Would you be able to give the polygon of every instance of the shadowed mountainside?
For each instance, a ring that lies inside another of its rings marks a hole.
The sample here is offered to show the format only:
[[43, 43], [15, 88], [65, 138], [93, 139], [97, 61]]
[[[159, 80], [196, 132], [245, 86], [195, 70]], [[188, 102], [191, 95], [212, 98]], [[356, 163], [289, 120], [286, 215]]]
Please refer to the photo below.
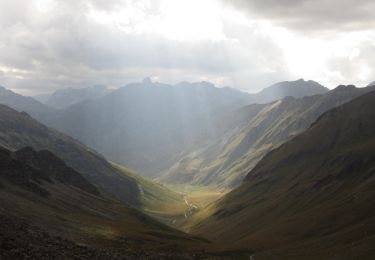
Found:
[[47, 106], [38, 101], [31, 97], [26, 97], [22, 95], [16, 93], [1, 86], [0, 87], [0, 103], [10, 107], [20, 112], [25, 111], [33, 116], [43, 118], [48, 116], [56, 110]]
[[273, 259], [272, 257], [283, 259], [372, 259], [375, 255], [373, 248], [375, 233], [375, 209], [373, 203], [375, 196], [375, 92], [370, 92], [348, 103], [328, 111], [321, 116], [309, 129], [267, 154], [247, 176], [243, 184], [203, 211], [199, 212], [191, 222], [189, 227], [193, 233], [216, 239], [227, 245], [227, 248], [251, 248], [255, 250], [257, 259]]
[[147, 258], [155, 255], [157, 259], [164, 259], [163, 254], [168, 257], [190, 254], [190, 250], [196, 250], [208, 245], [206, 241], [190, 236], [166, 226], [156, 221], [135, 209], [108, 198], [102, 197], [97, 189], [92, 185], [79, 173], [69, 167], [61, 160], [49, 151], [36, 151], [29, 147], [13, 152], [1, 147], [0, 152], [0, 257], [7, 259], [22, 259], [31, 257], [35, 259], [49, 259], [59, 256], [74, 257], [82, 256], [84, 260], [94, 256], [97, 260], [100, 256], [114, 257], [118, 259], [132, 259]]
[[161, 203], [169, 204], [172, 203], [184, 203], [181, 195], [175, 193], [157, 184], [152, 184], [144, 180], [143, 182], [149, 184], [144, 186], [144, 190], [142, 194], [140, 188], [144, 185], [140, 181], [142, 178], [135, 179], [134, 175], [130, 176], [126, 170], [120, 170], [111, 165], [106, 159], [97, 153], [70, 137], [47, 127], [39, 123], [24, 112], [20, 113], [4, 105], [0, 105], [0, 145], [12, 150], [17, 150], [28, 146], [38, 150], [48, 150], [60, 157], [66, 163], [71, 167], [82, 174], [85, 178], [97, 187], [108, 196], [112, 196], [126, 203], [142, 208], [153, 207], [152, 203], [148, 203], [148, 197], [153, 197], [158, 196]]
[[43, 182], [53, 183], [55, 181], [78, 188], [94, 195], [100, 195], [98, 190], [75, 170], [67, 166], [63, 161], [47, 150], [43, 150], [38, 152], [34, 151], [31, 147], [25, 147], [13, 153], [2, 147], [0, 147], [0, 159], [1, 177], [12, 183], [30, 191], [35, 192], [40, 195], [48, 195], [48, 192], [42, 188], [39, 184]]

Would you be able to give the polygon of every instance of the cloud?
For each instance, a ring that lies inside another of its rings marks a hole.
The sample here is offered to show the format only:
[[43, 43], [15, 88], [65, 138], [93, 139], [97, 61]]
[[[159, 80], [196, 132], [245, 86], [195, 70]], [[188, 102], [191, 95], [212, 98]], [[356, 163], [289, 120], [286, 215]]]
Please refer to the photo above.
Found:
[[[155, 80], [167, 83], [176, 83], [180, 81], [211, 81], [220, 86], [230, 86], [249, 91], [256, 91], [277, 81], [301, 78], [318, 80], [330, 87], [347, 81], [360, 82], [375, 79], [374, 64], [370, 59], [373, 48], [371, 43], [375, 38], [375, 34], [370, 25], [366, 27], [365, 20], [371, 25], [373, 18], [365, 15], [372, 2], [360, 1], [356, 4], [348, 0], [340, 1], [342, 8], [342, 14], [332, 9], [337, 0], [327, 1], [318, 0], [316, 6], [309, 0], [279, 2], [270, 0], [264, 1], [229, 1], [237, 8], [229, 8], [221, 2], [226, 0], [186, 0], [39, 0], [31, 1], [0, 1], [0, 70], [4, 72], [0, 78], [0, 84], [26, 93], [44, 93], [67, 87], [82, 87], [99, 84], [117, 87], [151, 76]], [[321, 35], [321, 29], [338, 30], [327, 35]], [[300, 34], [304, 30], [310, 30], [314, 35]], [[365, 30], [370, 31], [363, 33], [354, 30]]]
[[344, 31], [367, 30], [375, 26], [375, 17], [372, 12], [375, 8], [375, 2], [371, 0], [285, 0], [281, 1], [277, 0], [265, 0], [261, 1], [255, 0], [221, 0], [224, 2], [235, 7], [240, 10], [245, 11], [256, 19], [265, 19], [277, 25], [302, 32], [311, 31], [315, 32], [330, 31]]
[[338, 55], [330, 58], [327, 62], [327, 67], [333, 75], [334, 80], [343, 84], [355, 84], [358, 86], [364, 86], [366, 85], [375, 79], [375, 37], [365, 40], [360, 42], [352, 51], [349, 55]]
[[[73, 1], [53, 1], [43, 0], [42, 6], [28, 4], [25, 10], [19, 11], [17, 2], [0, 6], [2, 18], [0, 26], [0, 67], [4, 68], [5, 75], [1, 83], [10, 87], [19, 89], [25, 92], [46, 92], [65, 87], [80, 87], [95, 84], [103, 84], [118, 87], [146, 76], [152, 76], [161, 81], [172, 83], [185, 80], [195, 81], [200, 80], [209, 80], [221, 85], [229, 85], [248, 90], [256, 90], [276, 79], [282, 79], [281, 72], [275, 73], [283, 64], [282, 52], [270, 38], [256, 33], [256, 28], [242, 28], [242, 33], [218, 41], [214, 40], [182, 41], [172, 39], [164, 35], [150, 32], [124, 31], [121, 26], [115, 26], [111, 23], [103, 23], [92, 19], [90, 13], [93, 9], [110, 13], [124, 3], [123, 1]], [[155, 8], [148, 0], [138, 8], [144, 9]], [[225, 22], [226, 29], [235, 30], [236, 24]], [[159, 14], [145, 13], [150, 16]]]

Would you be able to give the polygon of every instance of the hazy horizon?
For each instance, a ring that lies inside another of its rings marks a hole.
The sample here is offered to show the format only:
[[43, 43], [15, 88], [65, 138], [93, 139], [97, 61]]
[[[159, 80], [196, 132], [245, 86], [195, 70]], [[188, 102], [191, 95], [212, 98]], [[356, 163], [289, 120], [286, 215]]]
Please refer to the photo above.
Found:
[[[114, 86], [110, 87], [106, 85], [100, 84], [95, 84], [90, 86], [82, 85], [84, 86], [72, 87], [67, 86], [54, 90], [49, 90], [45, 92], [37, 93], [25, 93], [21, 90], [17, 88], [8, 88], [7, 86], [1, 85], [0, 86], [10, 90], [17, 94], [32, 97], [44, 96], [48, 97], [53, 94], [58, 90], [77, 89], [86, 89], [99, 87], [103, 87], [109, 90], [113, 91], [118, 90], [124, 87], [135, 84], [139, 84], [147, 78], [150, 78], [145, 76], [145, 78], [119, 86]], [[190, 82], [186, 81], [180, 81], [173, 83], [168, 84], [163, 82], [152, 81], [153, 84], [165, 84], [172, 87], [186, 82], [191, 84], [204, 83], [208, 83], [212, 85], [217, 88], [230, 88], [242, 92], [250, 94], [256, 94], [269, 87], [281, 82], [292, 82], [300, 80], [304, 80], [305, 82], [309, 81], [315, 81], [310, 79], [299, 78], [294, 80], [285, 80], [272, 83], [266, 86], [263, 86], [256, 90], [247, 90], [241, 89], [231, 86], [219, 86], [209, 81]], [[349, 84], [341, 84], [330, 87], [326, 87], [331, 90], [341, 85], [353, 85], [358, 88], [363, 88], [369, 86], [372, 82], [367, 82], [369, 83], [360, 86], [348, 83]], [[316, 80], [315, 82], [319, 83]], [[327, 86], [322, 85], [325, 87]]]

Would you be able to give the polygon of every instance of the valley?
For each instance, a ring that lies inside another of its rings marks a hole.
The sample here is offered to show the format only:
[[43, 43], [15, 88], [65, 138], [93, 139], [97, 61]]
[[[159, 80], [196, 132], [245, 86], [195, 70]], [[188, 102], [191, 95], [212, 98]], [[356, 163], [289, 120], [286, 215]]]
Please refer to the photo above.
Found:
[[[148, 80], [116, 90], [89, 88], [84, 93], [69, 90], [58, 93], [57, 105], [53, 107], [7, 90], [0, 90], [0, 142], [2, 156], [0, 180], [0, 217], [15, 229], [0, 228], [4, 257], [25, 257], [30, 254], [69, 256], [69, 254], [81, 254], [83, 258], [136, 259], [299, 259], [329, 259], [332, 255], [347, 255], [349, 259], [370, 259], [374, 255], [371, 250], [374, 235], [372, 198], [373, 162], [372, 154], [374, 87], [358, 88], [351, 85], [328, 90], [316, 82], [300, 80], [276, 84], [257, 94], [248, 94], [234, 90], [217, 88], [207, 83], [183, 83], [173, 87]], [[44, 237], [39, 244], [27, 245], [35, 236]], [[63, 108], [64, 98], [78, 101]], [[184, 96], [183, 102], [176, 102], [177, 96]], [[161, 100], [152, 100], [151, 96], [156, 96]], [[295, 92], [295, 96], [283, 96]], [[315, 253], [309, 258], [309, 252]]]
[[31, 0], [0, 0], [0, 260], [375, 260], [375, 30], [375, 0], [289, 0], [285, 1], [233, 0]]

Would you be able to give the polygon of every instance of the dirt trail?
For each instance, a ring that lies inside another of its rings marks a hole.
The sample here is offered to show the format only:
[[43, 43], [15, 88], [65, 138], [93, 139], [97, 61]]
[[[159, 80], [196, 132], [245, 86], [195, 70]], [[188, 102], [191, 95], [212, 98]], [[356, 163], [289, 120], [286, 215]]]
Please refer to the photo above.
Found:
[[188, 199], [187, 195], [183, 195], [184, 200], [186, 205], [187, 205], [187, 209], [185, 211], [184, 216], [185, 214], [185, 219], [187, 219], [189, 217], [195, 212], [199, 210], [199, 207], [194, 204], [190, 203]]

